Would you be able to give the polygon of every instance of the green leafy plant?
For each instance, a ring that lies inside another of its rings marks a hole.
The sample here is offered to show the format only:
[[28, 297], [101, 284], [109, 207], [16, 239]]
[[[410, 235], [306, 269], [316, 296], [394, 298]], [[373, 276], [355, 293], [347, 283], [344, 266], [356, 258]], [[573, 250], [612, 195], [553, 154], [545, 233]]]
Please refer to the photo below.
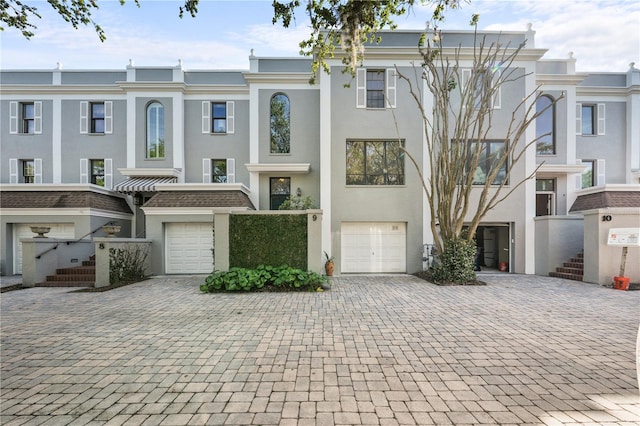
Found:
[[295, 195], [289, 197], [280, 205], [279, 210], [304, 210], [316, 208], [314, 202], [311, 196], [299, 196]]
[[254, 269], [235, 267], [230, 268], [229, 271], [215, 271], [206, 278], [204, 283], [200, 286], [200, 290], [204, 293], [250, 291], [315, 291], [322, 287], [327, 282], [326, 278], [317, 273], [303, 270], [285, 265], [275, 267], [273, 266], [260, 265]]
[[444, 251], [438, 254], [436, 262], [431, 272], [431, 279], [436, 283], [442, 284], [455, 283], [459, 284], [472, 283], [476, 281], [476, 275], [474, 269], [475, 254], [477, 249], [474, 241], [468, 241], [466, 238], [462, 237], [446, 241], [444, 245]]
[[134, 245], [136, 246], [128, 246], [124, 248], [111, 248], [109, 251], [109, 280], [111, 285], [127, 282], [134, 282], [146, 278], [145, 266], [148, 255], [148, 246]]

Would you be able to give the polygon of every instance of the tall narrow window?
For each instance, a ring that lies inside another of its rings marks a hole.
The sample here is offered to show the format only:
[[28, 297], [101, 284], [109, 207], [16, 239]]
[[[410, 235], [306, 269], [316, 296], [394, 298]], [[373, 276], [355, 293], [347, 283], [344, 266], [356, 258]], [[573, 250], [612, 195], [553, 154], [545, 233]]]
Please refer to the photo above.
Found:
[[212, 105], [212, 125], [213, 133], [227, 133], [227, 111], [226, 102], [213, 102]]
[[278, 210], [280, 206], [290, 195], [290, 177], [276, 177], [274, 178], [270, 178], [270, 210]]
[[100, 186], [105, 186], [105, 163], [103, 159], [95, 159], [90, 162], [91, 183]]
[[367, 70], [366, 85], [367, 89], [367, 108], [384, 108], [385, 73], [385, 70]]
[[28, 160], [22, 160], [22, 183], [35, 183], [35, 162], [32, 158]]
[[582, 174], [582, 188], [587, 188], [595, 186], [595, 160], [583, 160], [582, 163], [586, 168]]
[[582, 105], [582, 135], [595, 135], [595, 127], [596, 129], [595, 122], [596, 117], [595, 110], [595, 105]]
[[146, 155], [148, 159], [159, 158], [164, 158], [165, 154], [164, 137], [164, 107], [159, 102], [153, 102], [147, 106], [147, 130], [146, 151]]
[[102, 102], [98, 103], [91, 103], [90, 105], [91, 109], [90, 113], [91, 125], [91, 133], [105, 133], [105, 104]]
[[34, 103], [22, 103], [22, 133], [32, 134], [35, 133], [35, 112]]
[[543, 112], [536, 118], [536, 130], [537, 144], [536, 151], [537, 155], [551, 155], [555, 154], [555, 106], [552, 99], [548, 96], [545, 95], [538, 98], [536, 102], [536, 109], [538, 113]]
[[555, 215], [555, 179], [550, 178], [548, 179], [536, 179], [536, 216]]
[[270, 135], [271, 153], [290, 153], [290, 102], [288, 97], [283, 94], [276, 94], [271, 98], [270, 113]]

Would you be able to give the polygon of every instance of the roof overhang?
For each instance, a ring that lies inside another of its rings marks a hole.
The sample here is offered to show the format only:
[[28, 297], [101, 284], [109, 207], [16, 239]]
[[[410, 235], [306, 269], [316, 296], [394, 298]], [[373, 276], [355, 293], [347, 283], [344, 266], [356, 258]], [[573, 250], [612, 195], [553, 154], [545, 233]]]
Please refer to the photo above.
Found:
[[560, 164], [542, 163], [538, 168], [536, 173], [539, 174], [547, 173], [548, 174], [577, 174], [581, 173], [585, 170], [587, 166], [583, 164]]
[[179, 177], [181, 172], [177, 169], [173, 168], [118, 168], [118, 170], [123, 176], [132, 177]]

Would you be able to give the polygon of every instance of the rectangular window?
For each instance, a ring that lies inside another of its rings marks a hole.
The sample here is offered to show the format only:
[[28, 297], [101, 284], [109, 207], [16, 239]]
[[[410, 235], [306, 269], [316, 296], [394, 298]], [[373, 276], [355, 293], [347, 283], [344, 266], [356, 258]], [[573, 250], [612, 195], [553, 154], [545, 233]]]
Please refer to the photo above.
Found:
[[274, 177], [270, 179], [270, 210], [278, 210], [280, 206], [290, 195], [291, 182], [289, 177]]
[[347, 141], [346, 146], [346, 185], [404, 185], [404, 153], [401, 148], [404, 147], [404, 141]]
[[555, 179], [536, 179], [536, 216], [540, 216], [555, 215]]
[[384, 102], [385, 80], [385, 70], [367, 70], [366, 80], [367, 100], [367, 108], [385, 108]]
[[105, 133], [105, 103], [90, 103], [91, 111], [91, 133]]
[[21, 114], [22, 121], [22, 133], [31, 134], [35, 134], [35, 109], [33, 103], [22, 103], [22, 116]]
[[582, 135], [595, 135], [596, 123], [596, 105], [582, 105], [581, 113], [582, 131]]
[[214, 102], [211, 107], [212, 109], [212, 133], [227, 133], [227, 111], [226, 102]]
[[[500, 69], [494, 67], [485, 71], [474, 74], [471, 69], [462, 69], [462, 82], [463, 96], [467, 95], [464, 102], [473, 101], [475, 109], [481, 109], [483, 101], [487, 103], [491, 102], [493, 109], [501, 109], [501, 73]], [[490, 99], [486, 99], [488, 95], [492, 95]], [[470, 84], [471, 86], [467, 88]]]
[[587, 188], [595, 186], [595, 161], [591, 160], [583, 160], [582, 163], [586, 168], [582, 173], [582, 188]]
[[28, 160], [21, 160], [22, 166], [22, 183], [35, 183], [35, 162], [32, 158]]
[[211, 159], [211, 171], [212, 169], [211, 178], [211, 182], [216, 183], [228, 183], [227, 174], [227, 159]]
[[105, 186], [105, 161], [103, 160], [94, 159], [90, 161], [91, 183], [100, 186]]
[[[487, 177], [498, 165], [499, 160], [503, 155], [505, 147], [505, 141], [498, 141], [489, 140], [481, 142], [478, 162], [474, 172], [473, 183], [475, 185], [483, 185], [486, 183]], [[498, 185], [505, 181], [508, 170], [506, 160], [500, 167], [500, 168], [492, 183], [494, 185]], [[476, 143], [472, 141], [470, 148], [470, 155], [475, 154]]]

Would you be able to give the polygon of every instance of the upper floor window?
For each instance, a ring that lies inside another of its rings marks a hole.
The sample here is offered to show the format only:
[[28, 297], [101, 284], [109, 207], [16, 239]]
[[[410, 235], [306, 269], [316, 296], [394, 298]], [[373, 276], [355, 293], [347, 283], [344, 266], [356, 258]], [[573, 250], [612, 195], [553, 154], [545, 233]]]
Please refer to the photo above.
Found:
[[576, 134], [581, 135], [605, 135], [605, 104], [584, 104], [578, 103], [576, 106]]
[[271, 153], [290, 153], [290, 102], [288, 97], [283, 94], [276, 94], [272, 96], [270, 106], [270, 145]]
[[91, 183], [100, 186], [105, 186], [105, 164], [104, 159], [91, 159], [90, 163]]
[[[475, 109], [480, 109], [484, 98], [491, 96], [491, 98], [484, 100], [485, 104], [491, 102], [493, 109], [501, 109], [501, 83], [500, 85], [501, 72], [499, 66], [476, 73], [473, 73], [471, 69], [462, 69], [462, 84], [463, 96], [467, 94], [466, 101], [472, 101]], [[467, 93], [467, 86], [471, 84], [472, 89], [472, 93]]]
[[[505, 141], [497, 140], [485, 140], [480, 142], [478, 162], [477, 166], [474, 172], [473, 181], [473, 185], [485, 185], [487, 178], [498, 166], [500, 168], [492, 182], [493, 185], [498, 185], [504, 182], [507, 176], [508, 166], [506, 160], [500, 165], [500, 159], [504, 156]], [[470, 148], [470, 154], [475, 153], [476, 146], [476, 142], [472, 142]]]
[[153, 102], [147, 106], [146, 121], [146, 158], [152, 159], [157, 158], [164, 158], [165, 156], [164, 116], [164, 106], [158, 102]]
[[372, 69], [360, 68], [356, 70], [356, 96], [357, 100], [356, 104], [357, 108], [395, 108], [396, 104], [396, 74], [395, 69]]
[[404, 141], [347, 141], [346, 146], [346, 185], [404, 185], [404, 153], [401, 149], [404, 145]]
[[235, 104], [233, 101], [221, 102], [215, 102], [203, 101], [202, 106], [202, 133], [225, 134], [230, 134], [235, 132]]
[[203, 158], [203, 183], [235, 183], [235, 159], [231, 158], [223, 159], [215, 159]]
[[14, 134], [42, 134], [42, 101], [26, 102], [16, 102], [12, 101], [9, 108], [10, 112], [10, 116], [9, 133]]
[[537, 140], [536, 151], [536, 155], [551, 155], [555, 154], [555, 106], [552, 98], [546, 95], [543, 95], [536, 100], [536, 111], [541, 114], [536, 118], [536, 136]]
[[105, 133], [105, 113], [104, 102], [98, 103], [90, 103], [90, 109], [91, 133]]
[[82, 101], [80, 104], [80, 134], [111, 134], [113, 129], [113, 101], [95, 102]]
[[38, 158], [32, 159], [19, 159], [13, 158], [9, 160], [9, 175], [10, 173], [9, 183], [14, 184], [18, 183], [37, 184], [42, 183], [42, 159]]
[[35, 183], [35, 161], [32, 159], [28, 160], [21, 160], [22, 170], [22, 176], [21, 183]]

